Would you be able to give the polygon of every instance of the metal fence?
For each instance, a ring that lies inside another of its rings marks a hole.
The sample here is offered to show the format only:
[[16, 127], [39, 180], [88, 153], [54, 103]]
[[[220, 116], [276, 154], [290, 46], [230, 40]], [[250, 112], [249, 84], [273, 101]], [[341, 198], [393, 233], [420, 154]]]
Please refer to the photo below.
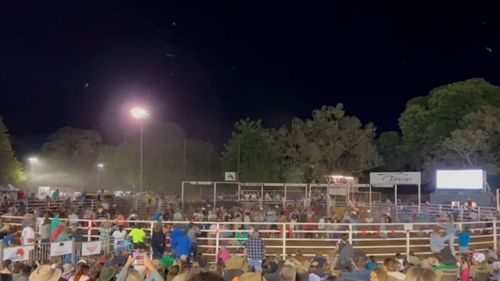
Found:
[[[427, 256], [431, 254], [429, 246], [429, 237], [434, 227], [439, 223], [390, 223], [386, 224], [366, 223], [346, 224], [292, 223], [250, 223], [220, 222], [193, 222], [201, 228], [202, 235], [198, 238], [198, 247], [201, 253], [214, 261], [221, 247], [226, 247], [236, 254], [243, 254], [246, 237], [244, 233], [249, 234], [254, 228], [258, 228], [266, 245], [266, 254], [284, 258], [295, 255], [300, 251], [305, 256], [313, 256], [317, 254], [328, 255], [335, 249], [336, 243], [342, 234], [347, 234], [355, 250], [364, 252], [368, 255], [372, 255], [382, 258], [392, 256], [396, 253], [407, 254], [411, 251], [420, 256]], [[456, 224], [456, 229], [462, 229], [466, 226], [470, 227], [472, 232], [470, 245], [473, 250], [484, 251], [491, 247], [497, 251], [498, 237], [498, 223], [495, 219], [489, 221], [461, 222]], [[96, 241], [98, 237], [98, 221], [80, 220], [86, 241]], [[32, 260], [45, 261], [50, 258], [50, 243], [40, 243], [33, 251]], [[76, 262], [82, 255], [82, 242], [74, 242], [71, 254], [61, 256], [66, 261]], [[150, 235], [155, 221], [127, 221], [141, 226]], [[164, 221], [163, 226], [169, 228], [186, 225], [190, 222]], [[8, 221], [14, 225], [21, 225], [22, 217], [9, 217], [3, 216], [3, 220]], [[102, 256], [103, 252], [95, 253], [94, 257]]]

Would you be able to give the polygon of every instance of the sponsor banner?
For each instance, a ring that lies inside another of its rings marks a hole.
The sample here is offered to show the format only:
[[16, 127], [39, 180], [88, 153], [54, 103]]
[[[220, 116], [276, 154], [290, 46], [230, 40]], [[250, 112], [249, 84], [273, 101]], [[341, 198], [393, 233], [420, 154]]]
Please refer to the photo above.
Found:
[[20, 246], [16, 247], [8, 247], [3, 249], [3, 260], [7, 260], [8, 259], [14, 262], [21, 261], [28, 261], [29, 259], [29, 255], [30, 251], [34, 249], [34, 246]]
[[71, 241], [66, 241], [64, 242], [54, 242], [50, 244], [50, 255], [51, 257], [64, 255], [71, 254], [72, 252], [73, 246], [73, 242]]
[[86, 242], [82, 243], [82, 256], [88, 256], [100, 254], [100, 253], [102, 249], [102, 245], [101, 241], [95, 241], [91, 242]]
[[371, 172], [370, 175], [370, 184], [373, 185], [417, 185], [421, 184], [421, 172]]

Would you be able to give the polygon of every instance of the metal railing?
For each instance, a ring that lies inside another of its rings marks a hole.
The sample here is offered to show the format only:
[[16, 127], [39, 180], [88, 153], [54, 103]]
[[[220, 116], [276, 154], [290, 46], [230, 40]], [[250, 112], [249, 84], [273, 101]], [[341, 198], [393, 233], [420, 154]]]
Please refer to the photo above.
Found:
[[[431, 254], [429, 246], [429, 236], [433, 229], [439, 223], [389, 223], [385, 224], [367, 223], [346, 224], [290, 223], [254, 223], [228, 222], [192, 222], [201, 228], [202, 235], [198, 239], [198, 248], [204, 255], [215, 258], [222, 246], [226, 247], [236, 254], [242, 254], [246, 238], [235, 233], [251, 233], [253, 228], [258, 228], [266, 245], [266, 253], [284, 258], [296, 254], [301, 251], [304, 256], [312, 256], [317, 254], [328, 255], [335, 249], [336, 243], [342, 234], [347, 234], [355, 250], [363, 251], [368, 255], [383, 257], [392, 256], [396, 253], [409, 254], [410, 250], [423, 257]], [[455, 223], [457, 230], [469, 226], [472, 232], [470, 245], [473, 250], [484, 251], [491, 247], [497, 251], [498, 233], [498, 224], [497, 220], [487, 221], [463, 222]], [[97, 225], [103, 221], [79, 220], [86, 240], [91, 241], [98, 240], [99, 234]], [[151, 235], [155, 221], [127, 221], [125, 223], [138, 225]], [[49, 244], [41, 243], [35, 252], [34, 258], [38, 260], [47, 258]], [[16, 225], [21, 225], [23, 217], [2, 216], [3, 221]], [[163, 226], [186, 226], [189, 221], [163, 221]], [[77, 257], [82, 254], [78, 250], [79, 244], [75, 242], [75, 250], [72, 257]], [[240, 225], [244, 229], [237, 229]]]

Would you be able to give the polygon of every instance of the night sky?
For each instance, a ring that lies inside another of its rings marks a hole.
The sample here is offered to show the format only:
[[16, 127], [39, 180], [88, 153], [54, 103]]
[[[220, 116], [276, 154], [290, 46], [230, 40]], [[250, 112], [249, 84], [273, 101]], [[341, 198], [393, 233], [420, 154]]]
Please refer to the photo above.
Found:
[[29, 138], [43, 137], [63, 126], [98, 129], [108, 143], [118, 142], [126, 125], [123, 109], [136, 100], [150, 105], [155, 119], [172, 121], [183, 126], [189, 137], [208, 140], [220, 148], [231, 132], [233, 123], [241, 118], [263, 119], [266, 126], [277, 127], [291, 120], [293, 116], [308, 118], [314, 108], [343, 102], [349, 114], [359, 115], [363, 122], [374, 122], [380, 130], [397, 130], [399, 117], [407, 100], [414, 96], [426, 95], [430, 89], [443, 84], [475, 77], [483, 77], [495, 84], [500, 84], [500, 8], [499, 1], [428, 1], [356, 1], [293, 1], [100, 1], [3, 1], [0, 10], [0, 114], [17, 141], [27, 143]]

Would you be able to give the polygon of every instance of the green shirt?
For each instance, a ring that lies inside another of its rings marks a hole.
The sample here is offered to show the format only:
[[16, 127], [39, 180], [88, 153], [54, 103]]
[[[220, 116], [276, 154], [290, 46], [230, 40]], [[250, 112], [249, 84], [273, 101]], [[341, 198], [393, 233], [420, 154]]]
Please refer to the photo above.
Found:
[[440, 265], [433, 267], [432, 270], [434, 273], [436, 270], [443, 269], [457, 269], [457, 266], [456, 265], [452, 265], [440, 264]]
[[132, 237], [132, 242], [135, 244], [144, 242], [146, 235], [143, 229], [137, 228], [133, 228], [130, 232], [128, 236], [131, 237]]

